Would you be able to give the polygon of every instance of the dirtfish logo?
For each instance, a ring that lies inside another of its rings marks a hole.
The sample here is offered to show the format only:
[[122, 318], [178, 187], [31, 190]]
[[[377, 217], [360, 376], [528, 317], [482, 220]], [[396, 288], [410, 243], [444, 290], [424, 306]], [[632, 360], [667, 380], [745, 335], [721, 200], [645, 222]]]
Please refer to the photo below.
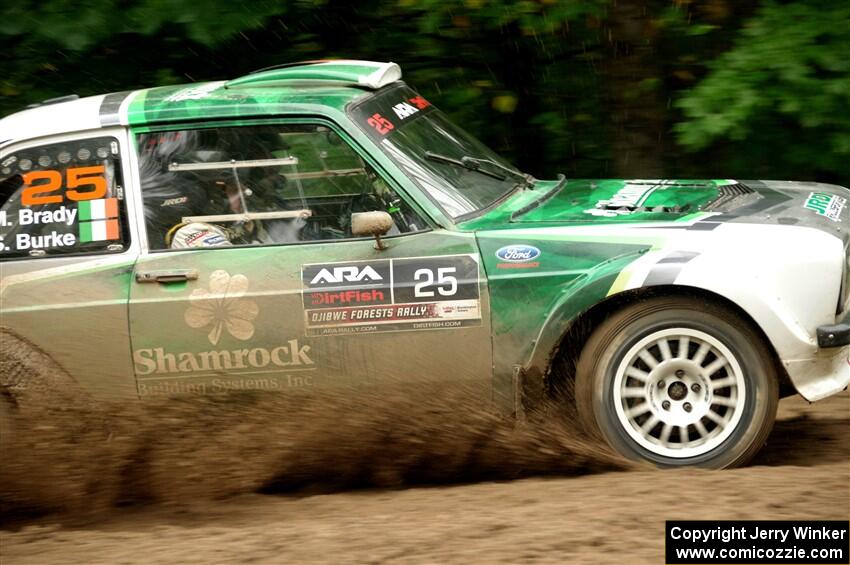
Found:
[[326, 268], [322, 268], [313, 278], [310, 282], [310, 285], [323, 284], [330, 284], [346, 282], [377, 281], [383, 280], [382, 276], [371, 267], [367, 265], [361, 269], [356, 266], [352, 266], [336, 267], [330, 270]]
[[822, 216], [824, 216], [834, 221], [839, 221], [842, 212], [847, 202], [845, 198], [827, 193], [817, 193], [811, 192], [804, 206], [804, 207]]

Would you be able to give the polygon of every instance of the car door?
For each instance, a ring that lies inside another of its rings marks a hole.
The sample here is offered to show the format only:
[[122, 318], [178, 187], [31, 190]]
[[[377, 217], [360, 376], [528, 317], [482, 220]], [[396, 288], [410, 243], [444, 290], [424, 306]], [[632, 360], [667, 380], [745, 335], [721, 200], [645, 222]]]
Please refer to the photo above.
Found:
[[[487, 382], [493, 377], [487, 293], [474, 236], [436, 229], [400, 195], [395, 185], [331, 124], [306, 121], [142, 131], [137, 135], [139, 175], [147, 245], [135, 267], [129, 309], [134, 364], [140, 394], [206, 393], [242, 389], [286, 390], [292, 388], [452, 380]], [[351, 213], [387, 210], [395, 223], [378, 251], [375, 239], [353, 237], [350, 227]]]

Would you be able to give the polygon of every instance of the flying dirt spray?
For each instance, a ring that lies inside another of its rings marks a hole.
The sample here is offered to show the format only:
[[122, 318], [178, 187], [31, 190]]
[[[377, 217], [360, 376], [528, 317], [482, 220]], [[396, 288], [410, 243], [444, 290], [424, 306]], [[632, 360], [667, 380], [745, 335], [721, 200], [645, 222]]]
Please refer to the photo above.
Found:
[[116, 505], [147, 503], [189, 504], [195, 501], [227, 497], [242, 493], [382, 487], [513, 478], [544, 474], [577, 474], [621, 469], [633, 466], [576, 432], [565, 419], [548, 419], [543, 423], [519, 423], [482, 405], [485, 392], [468, 386], [414, 385], [408, 383], [321, 391], [272, 392], [234, 391], [205, 396], [186, 396], [129, 403], [81, 403], [45, 405], [17, 416], [27, 421], [27, 433], [4, 438], [0, 485], [0, 499], [6, 519], [24, 510], [65, 512], [77, 516], [102, 512]]

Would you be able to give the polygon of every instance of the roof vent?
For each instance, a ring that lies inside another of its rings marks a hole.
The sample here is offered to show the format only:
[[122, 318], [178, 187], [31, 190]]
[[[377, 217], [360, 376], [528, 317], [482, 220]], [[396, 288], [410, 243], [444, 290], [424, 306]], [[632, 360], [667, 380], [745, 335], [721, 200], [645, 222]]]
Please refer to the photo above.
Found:
[[266, 68], [227, 82], [224, 88], [231, 88], [245, 86], [278, 86], [284, 82], [339, 82], [376, 90], [401, 79], [401, 69], [397, 64], [390, 62], [385, 63], [353, 60], [331, 60], [329, 61], [311, 61], [287, 64]]
[[702, 211], [724, 212], [731, 211], [734, 207], [739, 207], [749, 202], [761, 199], [761, 196], [755, 190], [740, 182], [736, 182], [733, 184], [718, 186], [718, 197], [702, 207]]

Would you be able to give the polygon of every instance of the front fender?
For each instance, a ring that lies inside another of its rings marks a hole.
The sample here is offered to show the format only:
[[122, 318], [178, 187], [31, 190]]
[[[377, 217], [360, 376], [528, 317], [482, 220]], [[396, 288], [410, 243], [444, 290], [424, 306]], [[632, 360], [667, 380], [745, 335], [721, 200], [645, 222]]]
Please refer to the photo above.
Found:
[[[575, 238], [566, 242], [559, 232], [542, 234], [510, 233], [478, 234], [484, 267], [487, 273], [491, 304], [493, 342], [494, 388], [498, 402], [513, 406], [515, 377], [520, 369], [534, 365], [542, 372], [548, 367], [548, 358], [559, 343], [572, 320], [603, 299], [621, 271], [651, 248], [651, 244], [642, 241], [629, 243], [606, 241], [599, 238]], [[504, 246], [522, 243], [535, 246], [540, 251], [539, 260], [525, 264], [508, 263], [498, 257], [496, 252]]]
[[[607, 299], [614, 299], [626, 292], [668, 285], [697, 289], [725, 298], [740, 308], [762, 329], [800, 393], [813, 399], [812, 378], [795, 369], [802, 361], [818, 357], [816, 327], [834, 322], [839, 298], [844, 258], [842, 240], [824, 231], [799, 226], [720, 223], [708, 230], [670, 224], [637, 227], [597, 226], [582, 228], [539, 228], [477, 234], [490, 286], [493, 318], [494, 364], [497, 391], [512, 391], [514, 375], [521, 371], [534, 378], [545, 373], [564, 337], [581, 315]], [[524, 269], [508, 269], [499, 262], [497, 251], [506, 244], [534, 245], [541, 251], [538, 261]]]
[[[818, 349], [816, 331], [819, 326], [834, 322], [838, 306], [843, 272], [844, 252], [841, 240], [824, 232], [807, 228], [793, 228], [778, 226], [758, 226], [756, 230], [741, 224], [727, 224], [714, 232], [715, 237], [676, 251], [663, 251], [642, 280], [644, 264], [631, 266], [631, 278], [622, 285], [624, 289], [666, 284], [698, 288], [721, 296], [734, 303], [750, 317], [765, 333], [782, 361], [814, 357]], [[681, 263], [671, 263], [671, 257], [684, 258]], [[655, 257], [641, 259], [652, 261]]]
[[842, 240], [823, 231], [801, 227], [725, 224], [706, 236], [685, 235], [644, 255], [626, 268], [608, 291], [610, 297], [632, 290], [670, 284], [685, 289], [696, 289], [720, 296], [736, 305], [762, 330], [785, 368], [796, 390], [810, 401], [822, 398], [846, 386], [831, 376], [834, 371], [812, 371], [824, 355], [818, 348], [817, 327], [835, 322], [840, 297], [844, 255]]
[[588, 271], [580, 278], [562, 289], [557, 300], [547, 314], [523, 364], [525, 374], [544, 373], [561, 344], [563, 338], [581, 316], [593, 307], [609, 297], [621, 273], [629, 266], [650, 252], [648, 247], [618, 256]]

